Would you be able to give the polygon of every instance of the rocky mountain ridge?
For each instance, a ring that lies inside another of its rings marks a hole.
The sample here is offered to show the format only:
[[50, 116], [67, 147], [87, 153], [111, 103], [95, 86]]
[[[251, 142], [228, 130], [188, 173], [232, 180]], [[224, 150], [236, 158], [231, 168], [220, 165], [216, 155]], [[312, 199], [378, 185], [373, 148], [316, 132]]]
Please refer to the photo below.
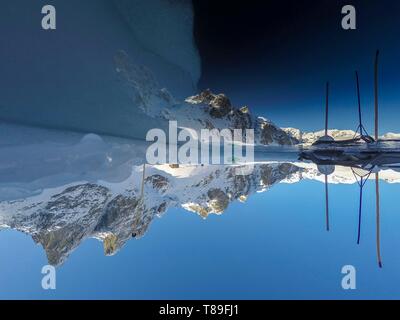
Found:
[[[45, 190], [40, 195], [18, 200], [0, 202], [0, 228], [11, 228], [31, 235], [34, 241], [42, 246], [46, 252], [50, 265], [61, 265], [74, 250], [87, 238], [95, 238], [103, 242], [105, 255], [113, 255], [130, 239], [144, 236], [155, 217], [160, 217], [171, 208], [180, 207], [205, 219], [211, 214], [221, 215], [233, 201], [245, 202], [253, 193], [266, 191], [276, 183], [296, 183], [307, 178], [323, 182], [323, 176], [313, 164], [271, 162], [256, 165], [252, 174], [247, 176], [236, 175], [235, 166], [146, 166], [145, 179], [142, 187], [143, 166], [135, 166], [130, 177], [121, 183], [109, 183], [105, 182], [91, 183], [78, 182], [69, 185]], [[340, 169], [329, 178], [329, 183], [355, 183], [354, 177], [349, 170]], [[381, 179], [393, 183], [400, 183], [400, 173], [389, 170], [381, 173]]]

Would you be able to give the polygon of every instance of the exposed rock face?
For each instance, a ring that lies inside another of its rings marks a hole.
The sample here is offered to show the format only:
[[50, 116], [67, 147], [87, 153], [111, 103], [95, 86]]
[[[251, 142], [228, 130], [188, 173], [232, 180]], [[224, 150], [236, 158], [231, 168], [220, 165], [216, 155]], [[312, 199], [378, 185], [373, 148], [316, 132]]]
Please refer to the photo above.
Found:
[[112, 255], [116, 252], [117, 248], [117, 242], [118, 240], [116, 236], [112, 234], [109, 235], [104, 238], [103, 242], [104, 250], [104, 254], [108, 256], [111, 255]]
[[199, 94], [189, 98], [185, 101], [195, 104], [211, 104], [211, 102], [215, 99], [215, 95], [212, 93], [210, 89], [206, 89], [208, 90], [205, 90]]
[[95, 231], [105, 232], [113, 229], [117, 226], [124, 222], [128, 221], [130, 219], [132, 223], [134, 220], [129, 217], [134, 211], [138, 205], [138, 201], [135, 197], [131, 197], [122, 195], [118, 195], [107, 204], [105, 211], [101, 218], [96, 226]]
[[240, 112], [244, 114], [249, 113], [249, 111], [250, 111], [248, 106], [243, 106], [245, 107], [240, 108]]
[[[198, 116], [190, 115], [192, 118], [196, 117], [202, 128], [213, 129], [243, 129], [243, 138], [245, 138], [245, 129], [253, 129], [255, 133], [255, 143], [266, 145], [274, 144], [277, 145], [294, 145], [299, 143], [298, 139], [291, 134], [286, 132], [267, 119], [256, 117], [252, 115], [248, 106], [237, 108], [232, 105], [228, 97], [223, 94], [214, 94], [209, 89], [197, 95], [186, 99], [186, 110], [194, 106], [203, 110]], [[223, 121], [224, 127], [221, 127], [221, 122], [214, 121], [214, 119]], [[211, 117], [207, 118], [208, 114]]]
[[[211, 214], [223, 214], [233, 201], [245, 202], [253, 193], [265, 191], [280, 182], [293, 183], [305, 179], [324, 181], [324, 177], [315, 166], [305, 163], [276, 163], [256, 164], [253, 173], [245, 176], [236, 174], [236, 168], [231, 166], [201, 166], [197, 167], [183, 166], [173, 169], [168, 166], [150, 166], [145, 170], [147, 174], [143, 197], [141, 195], [141, 186], [142, 172], [137, 169], [143, 166], [134, 168], [130, 177], [121, 184], [85, 183], [44, 190], [42, 194], [21, 200], [7, 201], [0, 202], [0, 227], [11, 228], [31, 235], [35, 242], [41, 244], [46, 252], [50, 265], [61, 265], [74, 250], [87, 238], [95, 238], [103, 241], [105, 255], [114, 255], [132, 238], [138, 239], [146, 234], [152, 221], [172, 208], [181, 207], [205, 219]], [[330, 178], [329, 183], [356, 183], [352, 171], [338, 168]], [[382, 171], [381, 178], [390, 183], [400, 182], [398, 173], [396, 181]]]
[[216, 118], [221, 118], [227, 116], [232, 110], [232, 106], [230, 101], [224, 94], [220, 94], [215, 97], [215, 99], [211, 102], [210, 107], [211, 107], [210, 114], [210, 115]]
[[[17, 228], [27, 233], [31, 233], [35, 242], [40, 243], [46, 251], [49, 263], [53, 265], [58, 265], [62, 263], [72, 250], [76, 248], [87, 235], [87, 233], [92, 231], [95, 227], [95, 221], [102, 216], [104, 206], [110, 198], [111, 194], [107, 188], [98, 185], [90, 184], [85, 184], [66, 188], [63, 192], [51, 196], [47, 203], [39, 202], [34, 204], [30, 207], [22, 207], [20, 213], [23, 216]], [[33, 210], [33, 214], [29, 216], [24, 216], [24, 210], [28, 211]]]
[[259, 129], [259, 135], [260, 143], [264, 145], [268, 145], [275, 142], [280, 145], [294, 145], [299, 143], [299, 140], [297, 138], [290, 135], [286, 132], [269, 121], [263, 118], [257, 118], [257, 126]]
[[196, 213], [203, 218], [206, 219], [211, 212], [212, 214], [212, 209], [207, 207], [203, 207], [197, 204], [188, 204], [186, 208], [191, 211]]
[[282, 177], [288, 177], [295, 174], [295, 173], [300, 172], [299, 168], [291, 164], [287, 163], [283, 163], [281, 164], [277, 164], [277, 166], [273, 168], [270, 166], [266, 165], [262, 165], [260, 166], [261, 172], [261, 181], [262, 185], [266, 186], [270, 186], [282, 180]]
[[[198, 167], [193, 175], [182, 177], [179, 172], [171, 176], [169, 165], [167, 171], [154, 165], [146, 169], [147, 176], [143, 198], [140, 198], [141, 177], [142, 173], [136, 170], [125, 184], [128, 188], [117, 188], [117, 192], [108, 186], [99, 184], [80, 184], [46, 191], [44, 195], [16, 201], [0, 202], [0, 212], [9, 212], [5, 215], [0, 214], [0, 225], [16, 229], [31, 235], [36, 242], [42, 245], [46, 252], [50, 265], [60, 265], [87, 238], [92, 237], [103, 241], [105, 255], [113, 255], [130, 239], [144, 236], [154, 218], [163, 214], [171, 207], [182, 207], [205, 218], [212, 214], [222, 214], [228, 207], [231, 202], [237, 200], [243, 201], [252, 193], [266, 189], [282, 180], [289, 178], [301, 169], [291, 164], [267, 164], [255, 167], [253, 174], [246, 176], [235, 175], [235, 167], [225, 166], [210, 166]], [[172, 170], [171, 172], [187, 170], [184, 166]]]
[[248, 112], [244, 112], [235, 109], [230, 115], [230, 119], [232, 120], [234, 129], [243, 129], [241, 130], [250, 129], [254, 129], [252, 124], [256, 122], [252, 117], [249, 111]]
[[233, 110], [232, 105], [229, 99], [226, 95], [222, 94], [214, 94], [208, 89], [195, 96], [188, 98], [187, 102], [195, 104], [200, 104], [208, 106], [208, 113], [214, 118], [222, 118], [226, 116]]
[[210, 205], [215, 213], [221, 213], [225, 211], [229, 204], [230, 200], [229, 198], [222, 190], [218, 189], [212, 189], [208, 191], [208, 196], [210, 199]]
[[153, 175], [147, 178], [146, 177], [146, 182], [150, 182], [154, 189], [160, 190], [161, 192], [165, 192], [168, 187], [168, 179], [163, 176], [159, 175]]

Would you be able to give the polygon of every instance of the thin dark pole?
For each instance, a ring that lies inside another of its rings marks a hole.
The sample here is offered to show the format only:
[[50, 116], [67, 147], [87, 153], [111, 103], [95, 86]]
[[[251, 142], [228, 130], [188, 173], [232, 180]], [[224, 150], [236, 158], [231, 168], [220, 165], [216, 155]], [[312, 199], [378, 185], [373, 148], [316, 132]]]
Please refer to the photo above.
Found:
[[329, 135], [328, 134], [328, 127], [329, 109], [329, 82], [327, 82], [326, 87], [326, 102], [325, 119], [325, 136]]
[[360, 244], [361, 228], [362, 210], [363, 191], [363, 179], [361, 176], [360, 191], [359, 208], [359, 216], [358, 227], [358, 231], [357, 244]]
[[381, 269], [383, 267], [382, 262], [380, 246], [380, 202], [379, 183], [379, 172], [375, 174], [376, 194], [376, 240], [377, 254], [378, 264]]
[[358, 108], [359, 122], [359, 126], [361, 135], [363, 135], [362, 115], [361, 104], [360, 91], [359, 78], [357, 70], [355, 73], [356, 75], [357, 92], [358, 102]]
[[[136, 209], [135, 210], [135, 218], [132, 225], [132, 232], [131, 234], [132, 238], [136, 238], [137, 234], [135, 231], [136, 227], [136, 223], [140, 220], [144, 210], [143, 204], [144, 200], [144, 190], [146, 174], [146, 163], [144, 163], [143, 166], [142, 178], [141, 185], [140, 196], [139, 203]], [[139, 216], [136, 216], [137, 211]]]
[[378, 76], [379, 56], [379, 50], [377, 50], [375, 60], [375, 86], [374, 84], [375, 88], [375, 140], [378, 141], [379, 135], [379, 126], [378, 128], [379, 122], [378, 101]]
[[144, 196], [144, 189], [146, 174], [146, 163], [144, 163], [143, 166], [142, 180], [141, 187], [141, 192], [140, 199], [142, 200]]
[[328, 231], [330, 230], [329, 217], [329, 202], [328, 185], [328, 175], [325, 175], [325, 197], [326, 203], [325, 201], [326, 217], [326, 230]]

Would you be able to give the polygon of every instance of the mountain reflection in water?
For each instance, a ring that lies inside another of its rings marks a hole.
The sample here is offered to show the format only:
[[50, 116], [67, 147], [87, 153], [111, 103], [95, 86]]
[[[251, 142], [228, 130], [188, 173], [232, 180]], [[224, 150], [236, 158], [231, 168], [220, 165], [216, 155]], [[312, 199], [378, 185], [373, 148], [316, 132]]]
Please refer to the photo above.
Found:
[[[144, 159], [147, 143], [93, 135], [81, 136], [77, 134], [54, 134], [52, 140], [44, 139], [27, 131], [27, 137], [11, 145], [3, 144], [0, 156], [0, 228], [9, 228], [29, 234], [35, 242], [41, 244], [46, 252], [49, 263], [53, 265], [61, 265], [76, 248], [87, 238], [94, 238], [103, 242], [105, 255], [114, 255], [132, 238], [139, 239], [147, 234], [151, 222], [165, 214], [172, 208], [182, 208], [205, 219], [210, 215], [222, 215], [234, 201], [244, 202], [255, 193], [266, 192], [278, 183], [293, 184], [305, 180], [315, 180], [325, 183], [325, 190], [321, 187], [321, 193], [326, 192], [326, 207], [314, 210], [325, 210], [327, 231], [332, 230], [329, 225], [329, 207], [328, 184], [360, 184], [360, 199], [358, 231], [358, 243], [360, 239], [362, 214], [362, 191], [368, 179], [381, 180], [391, 184], [400, 183], [400, 170], [393, 164], [383, 166], [375, 165], [367, 169], [330, 165], [328, 173], [326, 167], [315, 164], [310, 161], [298, 161], [299, 149], [273, 149], [256, 153], [256, 163], [250, 175], [238, 175], [236, 169], [241, 166], [209, 165], [146, 165]], [[378, 260], [381, 265], [379, 235], [379, 211], [377, 205], [377, 240]], [[378, 192], [379, 182], [376, 186]]]

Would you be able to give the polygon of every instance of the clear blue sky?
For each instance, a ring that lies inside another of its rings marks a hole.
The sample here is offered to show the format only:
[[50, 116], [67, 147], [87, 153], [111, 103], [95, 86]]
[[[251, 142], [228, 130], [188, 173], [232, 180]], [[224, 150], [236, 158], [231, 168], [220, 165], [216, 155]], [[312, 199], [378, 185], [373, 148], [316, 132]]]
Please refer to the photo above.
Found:
[[226, 93], [237, 106], [248, 105], [254, 113], [262, 115], [282, 126], [296, 127], [309, 131], [322, 129], [324, 125], [325, 83], [331, 81], [331, 115], [330, 128], [355, 129], [357, 118], [357, 104], [354, 71], [358, 70], [360, 75], [362, 102], [365, 113], [366, 127], [372, 133], [374, 59], [376, 50], [380, 49], [381, 53], [380, 74], [381, 132], [394, 131], [400, 132], [398, 121], [400, 117], [400, 65], [399, 61], [400, 49], [398, 38], [400, 2], [391, 0], [350, 1], [356, 8], [357, 30], [344, 31], [341, 27], [341, 8], [349, 3], [343, 0], [298, 1], [294, 0], [274, 1], [248, 1], [244, 7], [241, 3], [226, 5], [222, 1], [217, 4], [211, 0], [195, 0], [198, 13], [196, 28], [197, 41], [202, 59], [202, 77], [199, 87]]

